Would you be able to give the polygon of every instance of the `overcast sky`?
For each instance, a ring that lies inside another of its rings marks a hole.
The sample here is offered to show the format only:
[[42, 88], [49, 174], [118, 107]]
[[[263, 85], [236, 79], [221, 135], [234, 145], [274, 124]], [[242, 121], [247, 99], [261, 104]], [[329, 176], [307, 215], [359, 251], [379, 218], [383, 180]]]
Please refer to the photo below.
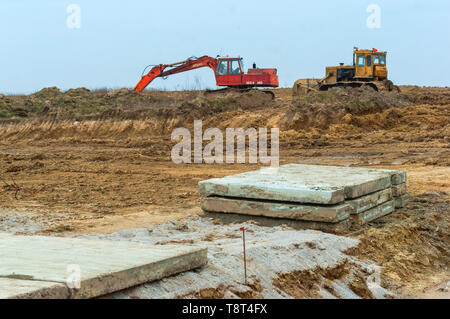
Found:
[[[146, 65], [175, 62], [193, 56], [209, 55], [214, 57], [219, 54], [243, 57], [247, 68], [255, 61], [259, 67], [277, 67], [281, 86], [290, 88], [296, 79], [306, 77], [323, 77], [326, 65], [336, 65], [340, 62], [351, 63], [353, 47], [374, 48], [388, 51], [389, 78], [397, 84], [411, 84], [433, 86], [450, 86], [450, 1], [424, 0], [370, 0], [323, 1], [274, 0], [220, 0], [167, 0], [163, 1], [135, 0], [123, 1], [107, 0], [2, 0], [0, 4], [1, 62], [0, 93], [29, 93], [50, 86], [56, 86], [64, 90], [77, 87], [98, 88], [134, 87]], [[156, 79], [149, 87], [160, 89], [216, 88], [212, 70], [202, 69], [173, 76], [166, 80]], [[76, 11], [68, 10], [70, 3], [81, 9], [78, 21]]]

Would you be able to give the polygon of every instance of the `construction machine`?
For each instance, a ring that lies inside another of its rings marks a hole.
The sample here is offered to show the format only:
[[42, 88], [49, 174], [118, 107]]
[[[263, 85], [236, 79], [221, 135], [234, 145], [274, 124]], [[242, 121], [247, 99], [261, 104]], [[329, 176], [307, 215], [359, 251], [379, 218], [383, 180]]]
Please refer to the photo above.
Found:
[[300, 79], [295, 82], [293, 88], [293, 92], [294, 96], [305, 94], [312, 91], [324, 91], [334, 87], [358, 87], [367, 86], [372, 88], [377, 91], [391, 91], [398, 88], [394, 86], [392, 82], [387, 78], [388, 74], [386, 63], [386, 58], [387, 52], [378, 50], [374, 48], [371, 50], [361, 50], [355, 47], [353, 54], [353, 65], [345, 65], [341, 62], [339, 66], [332, 66], [326, 67], [325, 77], [318, 79]]
[[160, 77], [164, 78], [171, 75], [196, 69], [204, 67], [210, 67], [214, 72], [217, 86], [222, 86], [230, 88], [235, 88], [243, 90], [260, 87], [269, 87], [276, 88], [279, 84], [277, 73], [277, 69], [273, 68], [257, 68], [253, 63], [253, 68], [249, 69], [247, 73], [244, 72], [244, 68], [243, 59], [238, 57], [220, 57], [214, 58], [207, 56], [203, 56], [199, 58], [193, 57], [186, 60], [170, 64], [162, 64], [154, 66], [146, 75], [143, 75], [141, 79], [135, 87], [134, 91], [139, 92], [143, 91], [154, 79]]

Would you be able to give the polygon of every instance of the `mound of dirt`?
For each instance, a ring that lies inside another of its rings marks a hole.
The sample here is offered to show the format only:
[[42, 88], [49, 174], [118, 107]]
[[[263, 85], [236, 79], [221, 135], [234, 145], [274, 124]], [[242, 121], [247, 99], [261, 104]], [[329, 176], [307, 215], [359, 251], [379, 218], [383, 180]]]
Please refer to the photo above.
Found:
[[73, 96], [79, 96], [90, 97], [92, 96], [91, 92], [92, 93], [89, 89], [82, 87], [83, 88], [70, 89], [65, 93], [66, 95]]
[[182, 124], [191, 123], [193, 118], [199, 119], [238, 109], [251, 110], [268, 107], [272, 101], [272, 95], [254, 89], [244, 93], [232, 90], [221, 92], [212, 92], [208, 93], [201, 91], [170, 92], [160, 91], [146, 91], [138, 93], [126, 88], [108, 91], [104, 90], [91, 91], [86, 88], [69, 89], [66, 93], [55, 87], [51, 87], [27, 96], [9, 96], [0, 99], [0, 118], [19, 120], [21, 118], [48, 120], [90, 120], [115, 118], [116, 119], [132, 119], [155, 118], [159, 121], [168, 121]]
[[[79, 139], [113, 135], [115, 139], [161, 135], [170, 136], [170, 132], [177, 127], [192, 128], [194, 120], [202, 119], [204, 127], [216, 127], [222, 129], [227, 127], [244, 128], [277, 127], [281, 129], [282, 140], [290, 146], [301, 144], [306, 148], [327, 146], [335, 136], [344, 136], [359, 139], [369, 132], [390, 130], [389, 139], [407, 142], [424, 142], [435, 140], [448, 143], [450, 131], [448, 109], [450, 105], [412, 105], [415, 94], [424, 96], [437, 90], [440, 94], [438, 100], [444, 103], [450, 90], [445, 88], [425, 88], [411, 89], [402, 87], [400, 92], [376, 92], [369, 88], [347, 89], [335, 88], [325, 92], [312, 93], [293, 99], [290, 88], [274, 90], [275, 100], [267, 93], [257, 90], [251, 90], [243, 93], [230, 90], [220, 92], [186, 91], [169, 92], [165, 91], [146, 91], [138, 93], [128, 89], [91, 91], [85, 88], [72, 89], [62, 93], [58, 88], [47, 88], [28, 96], [7, 96], [0, 99], [0, 123], [0, 137], [11, 140], [26, 138], [39, 139], [43, 137]], [[429, 164], [444, 166], [449, 162], [444, 158], [434, 159], [430, 157]], [[380, 132], [377, 141], [389, 138]]]
[[135, 93], [134, 91], [124, 88], [120, 88], [122, 89], [112, 90], [106, 93], [106, 96], [111, 98], [115, 98], [121, 96], [125, 96], [130, 95]]
[[304, 129], [312, 127], [316, 127], [322, 129], [327, 129], [331, 124], [346, 123], [350, 123], [353, 115], [361, 115], [377, 113], [389, 108], [400, 108], [411, 104], [411, 102], [398, 92], [377, 92], [370, 88], [363, 88], [333, 88], [327, 91], [321, 92], [313, 92], [308, 94], [295, 97], [290, 108], [283, 119], [282, 123], [285, 129]]
[[252, 90], [250, 91], [241, 93], [233, 91], [222, 93], [217, 92], [213, 94], [199, 95], [194, 99], [183, 103], [176, 109], [175, 114], [188, 120], [188, 122], [192, 122], [192, 119], [201, 119], [222, 113], [240, 109], [243, 110], [251, 110], [260, 109], [268, 106], [272, 101], [271, 95], [258, 90]]
[[[360, 244], [355, 253], [359, 258], [372, 260], [383, 267], [383, 274], [392, 282], [400, 285], [419, 280], [428, 280], [431, 273], [438, 274], [442, 272], [447, 272], [450, 264], [450, 236], [448, 232], [450, 228], [450, 216], [445, 213], [449, 204], [448, 195], [441, 193], [425, 193], [409, 199], [406, 209], [400, 211], [401, 215], [394, 215], [387, 217], [380, 221], [382, 227], [378, 228], [374, 227], [370, 228], [358, 237]], [[425, 207], [430, 207], [426, 211]]]
[[402, 95], [404, 96], [410, 101], [415, 104], [445, 105], [450, 104], [450, 89], [447, 87], [429, 87], [407, 86], [401, 86]]
[[32, 96], [42, 98], [53, 98], [61, 94], [61, 92], [59, 88], [55, 87], [48, 87], [50, 88], [45, 88], [31, 95]]

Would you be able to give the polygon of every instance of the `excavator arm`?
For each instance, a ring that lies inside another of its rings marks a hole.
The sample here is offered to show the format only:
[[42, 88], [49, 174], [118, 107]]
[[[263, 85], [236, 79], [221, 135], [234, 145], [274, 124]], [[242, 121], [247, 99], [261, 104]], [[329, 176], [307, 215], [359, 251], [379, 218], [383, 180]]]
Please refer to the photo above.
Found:
[[[141, 79], [135, 87], [133, 91], [139, 92], [143, 91], [155, 78], [160, 77], [164, 77], [175, 74], [192, 70], [204, 67], [210, 67], [214, 72], [217, 67], [217, 59], [207, 56], [203, 56], [199, 58], [192, 58], [182, 61], [170, 64], [163, 64], [155, 66], [145, 75]], [[167, 70], [167, 68], [171, 68]]]

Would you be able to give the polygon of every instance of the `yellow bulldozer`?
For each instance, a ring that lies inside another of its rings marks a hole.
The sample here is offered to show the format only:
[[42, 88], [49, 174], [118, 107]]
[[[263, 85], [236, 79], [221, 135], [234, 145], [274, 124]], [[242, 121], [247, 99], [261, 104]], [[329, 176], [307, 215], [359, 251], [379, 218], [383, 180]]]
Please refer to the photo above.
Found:
[[391, 91], [398, 88], [387, 78], [388, 74], [386, 63], [386, 56], [387, 52], [374, 49], [370, 50], [360, 50], [355, 46], [353, 56], [353, 65], [345, 65], [341, 62], [339, 66], [334, 66], [326, 67], [325, 77], [321, 79], [300, 79], [295, 82], [293, 88], [293, 92], [294, 96], [302, 95], [312, 91], [324, 91], [334, 87], [360, 87], [365, 86], [370, 87], [377, 91]]

